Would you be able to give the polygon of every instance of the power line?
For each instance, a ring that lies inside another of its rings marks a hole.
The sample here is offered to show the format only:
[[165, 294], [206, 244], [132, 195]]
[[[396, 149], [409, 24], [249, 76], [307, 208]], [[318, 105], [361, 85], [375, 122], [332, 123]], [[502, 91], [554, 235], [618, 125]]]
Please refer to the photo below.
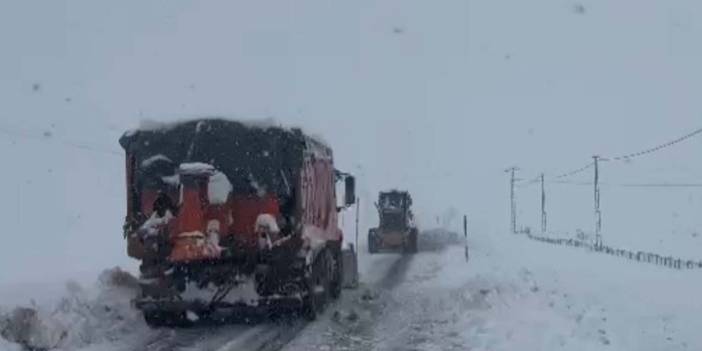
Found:
[[[698, 188], [702, 187], [702, 183], [680, 183], [655, 182], [651, 183], [599, 183], [603, 186], [627, 187], [635, 188], [637, 187], [646, 188]], [[551, 181], [550, 184], [570, 185], [585, 186], [591, 186], [595, 183], [591, 182], [565, 181]]]
[[681, 188], [689, 188], [702, 187], [702, 183], [624, 183], [622, 184], [616, 184], [616, 186], [625, 187], [660, 187]]
[[539, 183], [541, 179], [541, 175], [538, 176], [528, 181], [520, 180], [520, 184], [517, 185], [518, 188], [524, 188], [534, 184]]
[[[561, 179], [570, 177], [581, 173], [585, 171], [594, 166], [594, 161], [584, 166], [574, 170], [566, 172], [552, 178], [553, 179]], [[538, 183], [541, 181], [541, 175], [539, 175], [527, 181], [524, 181], [517, 186], [517, 188], [525, 188]]]
[[627, 160], [649, 154], [655, 152], [659, 151], [666, 148], [677, 144], [699, 135], [702, 134], [702, 127], [692, 132], [676, 139], [660, 145], [634, 153], [608, 158], [603, 158], [603, 160], [607, 160], [620, 161]]
[[[601, 192], [601, 186], [605, 186], [610, 185], [619, 187], [638, 188], [701, 188], [702, 184], [698, 183], [671, 183], [667, 182], [649, 183], [632, 183], [608, 184], [600, 182], [599, 161], [623, 161], [653, 153], [680, 143], [702, 134], [702, 127], [683, 136], [668, 142], [646, 149], [634, 153], [608, 158], [601, 157], [597, 155], [593, 157], [593, 161], [582, 167], [557, 175], [551, 183], [562, 184], [568, 184], [586, 186], [594, 186], [595, 240], [594, 248], [597, 252], [603, 250], [602, 234], [602, 213], [600, 208]], [[584, 172], [594, 166], [594, 178], [592, 182], [575, 182], [564, 180], [564, 179]], [[545, 195], [543, 175], [541, 175], [542, 193], [541, 192], [542, 220], [542, 232], [545, 232]], [[525, 187], [538, 182], [538, 177], [519, 186], [520, 187]], [[512, 173], [512, 198], [514, 203], [514, 173]]]
[[555, 176], [554, 179], [561, 179], [570, 177], [576, 175], [585, 171], [594, 166], [594, 162], [591, 162], [580, 168]]
[[[657, 146], [637, 152], [608, 158], [604, 157], [599, 158], [602, 161], [623, 161], [649, 154], [677, 144], [702, 134], [702, 128], [699, 128], [681, 137]], [[558, 175], [552, 178], [554, 179], [564, 179], [581, 173], [594, 166], [594, 162], [590, 162], [582, 167]], [[520, 186], [521, 188], [538, 182], [538, 177], [534, 179]]]
[[582, 181], [569, 181], [565, 180], [561, 181], [559, 180], [555, 180], [557, 181], [550, 181], [549, 184], [571, 185], [587, 186], [591, 186], [595, 183], [592, 182]]

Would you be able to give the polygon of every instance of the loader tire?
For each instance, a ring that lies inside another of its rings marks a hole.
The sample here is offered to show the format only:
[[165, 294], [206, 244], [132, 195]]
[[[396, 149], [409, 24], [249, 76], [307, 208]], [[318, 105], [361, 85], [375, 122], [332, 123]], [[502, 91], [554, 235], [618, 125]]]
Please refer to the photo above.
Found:
[[413, 254], [418, 252], [418, 233], [416, 229], [414, 229], [410, 231], [406, 245], [405, 250], [406, 254], [407, 253]]
[[306, 286], [307, 294], [303, 300], [302, 313], [307, 320], [312, 321], [316, 320], [317, 316], [323, 312], [328, 299], [330, 288], [330, 283], [328, 273], [330, 270], [328, 265], [327, 250], [320, 252], [312, 265], [309, 277], [306, 278]]
[[378, 252], [376, 235], [374, 230], [369, 230], [368, 237], [368, 250], [370, 254], [374, 254]]

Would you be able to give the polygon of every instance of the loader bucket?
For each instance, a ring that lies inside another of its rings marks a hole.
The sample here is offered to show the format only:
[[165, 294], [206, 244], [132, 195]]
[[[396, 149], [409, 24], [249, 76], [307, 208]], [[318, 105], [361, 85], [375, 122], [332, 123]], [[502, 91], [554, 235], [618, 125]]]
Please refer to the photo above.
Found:
[[342, 287], [349, 289], [353, 289], [357, 287], [359, 282], [358, 265], [357, 257], [357, 253], [353, 245], [351, 244], [346, 248], [342, 249], [343, 271], [343, 276]]

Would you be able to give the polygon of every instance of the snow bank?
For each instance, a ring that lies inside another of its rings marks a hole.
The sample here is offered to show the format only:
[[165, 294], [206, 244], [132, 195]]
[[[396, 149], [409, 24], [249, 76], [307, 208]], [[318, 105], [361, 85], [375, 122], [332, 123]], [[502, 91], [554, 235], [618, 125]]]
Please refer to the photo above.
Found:
[[5, 351], [22, 351], [22, 347], [16, 343], [12, 343], [0, 337], [0, 350]]
[[464, 243], [464, 237], [454, 231], [438, 228], [436, 229], [424, 230], [419, 233], [418, 238], [418, 243], [420, 251], [441, 250], [453, 245], [459, 245]]
[[20, 349], [19, 344], [29, 349], [45, 349], [74, 350], [94, 344], [123, 341], [125, 335], [148, 329], [142, 319], [140, 312], [132, 308], [131, 301], [139, 293], [137, 279], [117, 267], [103, 272], [99, 278], [96, 291], [92, 292], [73, 282], [68, 282], [66, 286], [66, 295], [53, 307], [32, 306], [28, 307], [18, 307], [10, 312], [1, 313], [0, 336], [0, 350]]

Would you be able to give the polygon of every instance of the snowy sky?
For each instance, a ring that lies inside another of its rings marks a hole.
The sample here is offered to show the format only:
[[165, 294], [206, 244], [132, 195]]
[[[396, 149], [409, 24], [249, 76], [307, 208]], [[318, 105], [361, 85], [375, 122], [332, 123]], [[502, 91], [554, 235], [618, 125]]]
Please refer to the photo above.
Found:
[[[451, 206], [472, 216], [476, 230], [507, 228], [507, 182], [502, 170], [515, 163], [523, 168], [527, 178], [540, 171], [555, 173], [583, 165], [594, 153], [623, 154], [663, 142], [700, 127], [702, 79], [701, 3], [693, 0], [590, 0], [581, 2], [585, 12], [577, 11], [577, 2], [557, 0], [457, 0], [431, 1], [407, 0], [332, 2], [306, 0], [284, 1], [59, 1], [16, 0], [0, 2], [0, 158], [5, 166], [0, 177], [0, 207], [4, 227], [0, 249], [0, 282], [30, 281], [91, 273], [113, 265], [135, 265], [126, 256], [120, 229], [125, 211], [123, 161], [116, 138], [144, 118], [161, 120], [208, 115], [250, 119], [271, 117], [323, 136], [335, 148], [337, 166], [360, 175], [360, 196], [372, 197], [384, 187], [407, 187], [414, 195], [420, 220], [426, 225]], [[610, 171], [621, 181], [654, 172], [692, 183], [700, 178], [699, 139], [654, 157], [635, 171]], [[587, 193], [578, 202], [591, 207]]]

